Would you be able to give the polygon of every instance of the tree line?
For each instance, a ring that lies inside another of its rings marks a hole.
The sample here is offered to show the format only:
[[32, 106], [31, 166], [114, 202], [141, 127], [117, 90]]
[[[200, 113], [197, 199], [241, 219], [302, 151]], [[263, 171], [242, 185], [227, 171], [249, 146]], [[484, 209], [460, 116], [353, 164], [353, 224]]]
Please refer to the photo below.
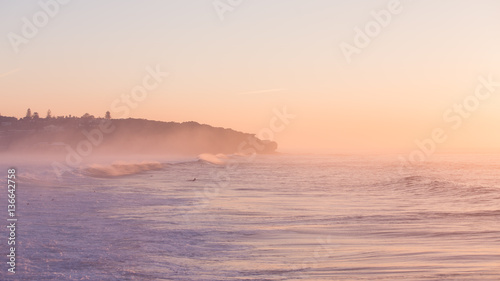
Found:
[[[30, 108], [28, 108], [26, 114], [24, 118], [21, 118], [21, 120], [37, 120], [41, 119], [41, 118], [38, 112], [32, 112]], [[61, 116], [53, 117], [51, 110], [49, 109], [46, 114], [45, 120], [46, 119], [51, 119], [55, 118], [59, 119], [68, 118], [77, 118], [79, 117], [70, 115], [66, 116]], [[85, 119], [93, 119], [96, 117], [95, 116], [88, 113], [83, 114], [80, 118]], [[106, 111], [104, 119], [111, 119], [111, 115], [110, 111]]]

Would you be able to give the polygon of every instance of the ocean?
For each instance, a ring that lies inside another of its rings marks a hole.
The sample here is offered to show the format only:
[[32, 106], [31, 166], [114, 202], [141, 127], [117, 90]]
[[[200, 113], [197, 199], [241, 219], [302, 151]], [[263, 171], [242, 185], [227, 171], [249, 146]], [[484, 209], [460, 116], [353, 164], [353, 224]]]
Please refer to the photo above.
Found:
[[[311, 280], [500, 280], [500, 155], [435, 155], [427, 163], [403, 168], [396, 155], [357, 156], [351, 155], [279, 155], [243, 156], [203, 155], [198, 158], [177, 160], [141, 159], [132, 161], [88, 163], [57, 180], [50, 165], [37, 162], [0, 163], [6, 178], [8, 168], [16, 168], [16, 214], [18, 219], [16, 230], [16, 274], [8, 273], [8, 231], [1, 231], [2, 264], [0, 280]], [[0, 206], [7, 220], [7, 185], [5, 180]]]

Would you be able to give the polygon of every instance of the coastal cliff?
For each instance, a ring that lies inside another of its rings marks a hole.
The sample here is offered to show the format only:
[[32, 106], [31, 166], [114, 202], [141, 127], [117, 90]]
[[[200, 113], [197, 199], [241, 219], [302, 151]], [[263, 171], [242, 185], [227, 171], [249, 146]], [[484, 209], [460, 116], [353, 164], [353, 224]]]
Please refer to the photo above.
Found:
[[99, 153], [126, 154], [185, 154], [196, 155], [202, 153], [218, 153], [231, 154], [238, 153], [247, 154], [251, 153], [266, 154], [275, 152], [277, 148], [277, 142], [261, 140], [252, 134], [240, 132], [231, 129], [215, 127], [195, 122], [186, 122], [182, 123], [154, 121], [142, 119], [113, 119], [86, 117], [65, 117], [32, 119], [9, 117], [0, 117], [0, 152], [14, 152], [39, 153], [62, 152], [68, 149], [80, 150], [84, 152], [90, 150]]

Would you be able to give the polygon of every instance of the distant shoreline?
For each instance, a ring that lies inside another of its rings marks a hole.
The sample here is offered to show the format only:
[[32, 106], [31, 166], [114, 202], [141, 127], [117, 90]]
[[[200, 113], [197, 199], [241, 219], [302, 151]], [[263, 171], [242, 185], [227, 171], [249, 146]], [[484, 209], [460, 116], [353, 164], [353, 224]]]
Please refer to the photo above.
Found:
[[222, 153], [267, 154], [276, 153], [277, 143], [273, 141], [261, 140], [253, 134], [239, 132], [232, 129], [222, 128], [194, 122], [167, 122], [128, 118], [128, 119], [97, 118], [88, 115], [81, 117], [22, 118], [0, 116], [0, 153], [17, 152], [44, 154], [78, 152], [85, 155], [90, 150], [95, 153], [126, 154], [166, 154], [197, 155], [203, 153]]

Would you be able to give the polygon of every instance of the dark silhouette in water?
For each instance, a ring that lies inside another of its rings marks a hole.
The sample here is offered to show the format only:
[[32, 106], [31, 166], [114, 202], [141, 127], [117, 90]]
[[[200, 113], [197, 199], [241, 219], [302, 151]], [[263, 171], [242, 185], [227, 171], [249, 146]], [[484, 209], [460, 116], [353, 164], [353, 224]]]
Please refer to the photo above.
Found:
[[192, 182], [196, 181], [196, 178], [194, 178], [191, 180], [188, 181], [194, 181]]

